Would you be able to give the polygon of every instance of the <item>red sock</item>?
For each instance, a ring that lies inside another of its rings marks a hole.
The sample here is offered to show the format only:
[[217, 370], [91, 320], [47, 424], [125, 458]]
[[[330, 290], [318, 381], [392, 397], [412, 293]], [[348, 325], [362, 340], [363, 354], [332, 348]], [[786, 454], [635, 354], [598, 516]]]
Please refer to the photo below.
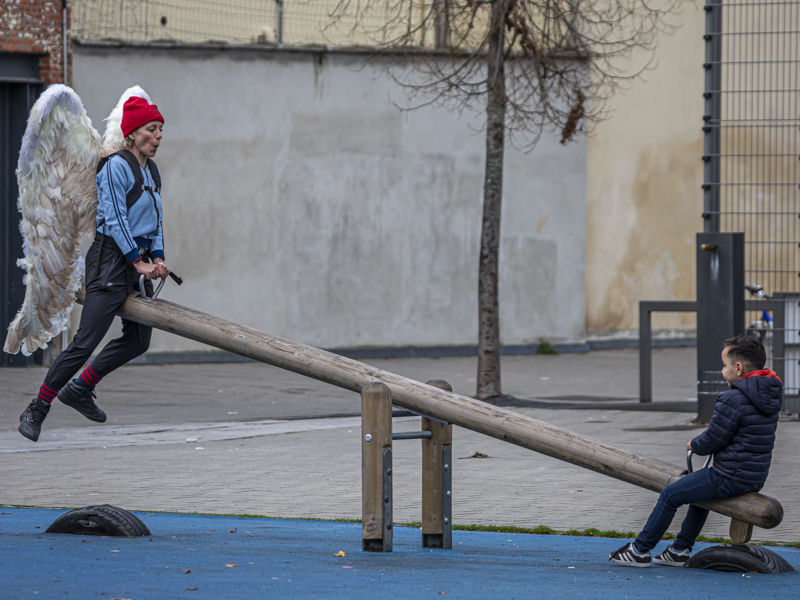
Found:
[[40, 399], [46, 402], [51, 403], [55, 398], [58, 392], [49, 387], [45, 382], [41, 386], [37, 396]]
[[102, 380], [101, 376], [97, 375], [90, 363], [84, 370], [76, 381], [78, 383], [87, 387], [95, 387]]

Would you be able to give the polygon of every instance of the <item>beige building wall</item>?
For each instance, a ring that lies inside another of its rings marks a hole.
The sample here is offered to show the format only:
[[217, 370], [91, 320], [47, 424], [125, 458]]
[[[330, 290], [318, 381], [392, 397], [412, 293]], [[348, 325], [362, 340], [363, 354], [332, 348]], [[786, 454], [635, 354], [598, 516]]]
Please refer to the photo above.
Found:
[[[703, 133], [702, 128], [704, 77], [704, 12], [700, 4], [686, 3], [680, 16], [681, 27], [672, 34], [661, 36], [654, 69], [644, 73], [644, 81], [635, 82], [628, 91], [615, 97], [610, 105], [615, 110], [609, 118], [598, 125], [589, 140], [587, 217], [587, 330], [590, 334], [638, 329], [638, 301], [643, 300], [693, 300], [695, 296], [695, 233], [702, 230]], [[654, 314], [653, 327], [658, 328], [694, 328], [694, 315], [686, 314]]]

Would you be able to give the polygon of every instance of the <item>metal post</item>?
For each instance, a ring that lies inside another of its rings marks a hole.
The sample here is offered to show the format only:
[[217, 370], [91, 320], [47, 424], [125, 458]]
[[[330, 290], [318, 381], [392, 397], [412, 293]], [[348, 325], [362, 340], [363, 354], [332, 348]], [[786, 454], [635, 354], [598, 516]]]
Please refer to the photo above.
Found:
[[284, 11], [284, 4], [285, 0], [275, 0], [278, 5], [278, 45], [280, 48], [283, 44], [283, 33]]
[[703, 128], [704, 136], [704, 181], [703, 185], [704, 195], [704, 232], [720, 232], [720, 170], [721, 136], [720, 130], [721, 110], [722, 8], [722, 0], [706, 0], [705, 8], [706, 14], [706, 31], [704, 37], [706, 44], [705, 80]]
[[362, 426], [362, 551], [391, 552], [393, 539], [392, 520], [392, 426], [391, 417], [392, 407], [391, 392], [384, 383], [374, 382], [365, 386], [361, 391]]
[[786, 354], [785, 350], [786, 330], [786, 302], [782, 300], [777, 301], [771, 300], [773, 316], [773, 328], [772, 343], [773, 369], [784, 384], [785, 386], [786, 378]]
[[651, 324], [651, 311], [647, 303], [639, 301], [639, 358], [640, 365], [639, 372], [640, 394], [640, 403], [652, 403], [652, 347]]
[[[423, 416], [420, 429], [431, 432], [431, 437], [422, 441], [422, 547], [452, 549], [452, 426]], [[426, 384], [452, 393], [452, 388], [445, 380], [431, 380]]]
[[692, 301], [640, 301], [639, 306], [640, 321], [639, 340], [640, 384], [640, 403], [647, 403], [652, 402], [653, 395], [652, 386], [652, 312], [696, 312], [696, 302]]
[[62, 47], [63, 55], [62, 59], [63, 73], [63, 84], [68, 86], [68, 36], [67, 32], [68, 20], [68, 11], [67, 0], [62, 0], [62, 35], [63, 49]]
[[435, 21], [434, 25], [435, 29], [435, 47], [440, 49], [450, 47], [450, 41], [449, 18], [450, 9], [448, 0], [435, 0]]
[[744, 233], [702, 233], [697, 235], [697, 357], [698, 379], [698, 411], [697, 422], [706, 423], [710, 420], [718, 394], [727, 390], [728, 386], [721, 374], [721, 353], [725, 339], [745, 332], [744, 265]]
[[423, 439], [428, 439], [432, 437], [431, 431], [421, 431], [417, 432], [408, 432], [392, 433], [392, 440], [400, 440]]

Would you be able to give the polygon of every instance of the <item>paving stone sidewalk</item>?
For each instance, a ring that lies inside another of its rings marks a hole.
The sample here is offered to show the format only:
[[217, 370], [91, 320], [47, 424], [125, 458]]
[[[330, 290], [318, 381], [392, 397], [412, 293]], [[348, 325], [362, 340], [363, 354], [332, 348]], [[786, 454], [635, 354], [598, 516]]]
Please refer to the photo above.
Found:
[[[256, 363], [126, 367], [106, 379], [99, 391], [101, 404], [111, 416], [107, 425], [92, 425], [64, 405], [55, 404], [42, 435], [53, 450], [32, 452], [34, 445], [15, 432], [18, 415], [42, 380], [43, 369], [0, 370], [0, 471], [4, 480], [0, 503], [41, 507], [72, 507], [108, 502], [131, 510], [192, 512], [322, 518], [360, 518], [360, 448], [358, 395]], [[636, 531], [642, 526], [657, 497], [651, 492], [457, 427], [454, 433], [454, 521], [458, 524], [548, 525], [560, 530], [590, 528]], [[635, 398], [637, 387], [637, 352], [623, 349], [581, 355], [504, 357], [504, 391], [522, 398], [547, 398], [585, 395], [600, 398]], [[685, 413], [539, 409], [522, 408], [520, 412], [641, 454], [683, 465], [685, 442], [701, 430], [685, 428], [693, 415]], [[755, 540], [800, 541], [800, 502], [796, 495], [799, 422], [781, 422], [772, 473], [764, 492], [781, 500], [787, 516], [776, 530], [755, 530]], [[441, 377], [450, 381], [458, 393], [473, 394], [475, 358], [372, 360], [374, 366], [422, 380]], [[404, 522], [420, 520], [420, 443], [399, 441], [394, 450], [395, 520]], [[656, 400], [684, 400], [693, 396], [694, 349], [664, 349], [654, 351]], [[708, 535], [727, 535], [728, 520], [712, 515], [704, 531]], [[130, 435], [131, 445], [100, 445], [112, 435]], [[403, 419], [394, 424], [399, 432], [418, 428], [418, 419]], [[490, 456], [484, 459], [467, 458], [477, 451]], [[671, 529], [678, 529], [683, 510]]]

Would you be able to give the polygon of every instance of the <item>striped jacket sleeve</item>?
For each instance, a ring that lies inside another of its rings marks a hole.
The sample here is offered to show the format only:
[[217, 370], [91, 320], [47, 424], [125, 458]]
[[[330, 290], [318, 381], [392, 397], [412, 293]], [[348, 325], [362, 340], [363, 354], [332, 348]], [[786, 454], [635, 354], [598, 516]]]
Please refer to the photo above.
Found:
[[104, 166], [96, 178], [99, 208], [105, 223], [101, 231], [112, 237], [127, 259], [131, 261], [137, 259], [140, 255], [129, 225], [128, 220], [126, 201], [126, 194], [132, 188], [134, 183], [133, 176], [127, 163], [119, 157], [112, 157]]

